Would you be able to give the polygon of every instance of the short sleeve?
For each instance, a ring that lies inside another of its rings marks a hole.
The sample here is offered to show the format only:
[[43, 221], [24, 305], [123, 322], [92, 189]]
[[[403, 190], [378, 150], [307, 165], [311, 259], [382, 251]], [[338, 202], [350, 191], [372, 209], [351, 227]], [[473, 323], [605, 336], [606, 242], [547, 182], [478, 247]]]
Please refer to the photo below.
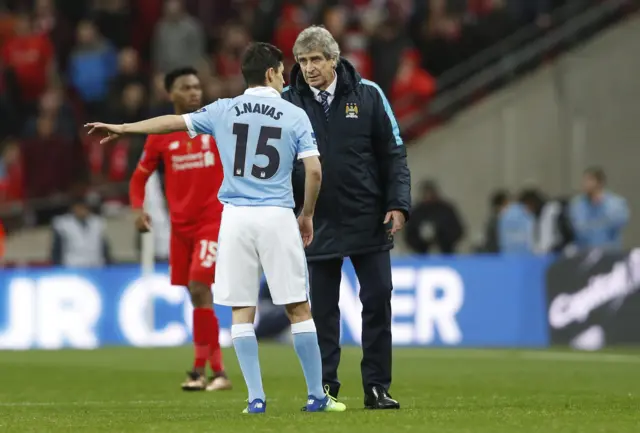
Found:
[[161, 156], [160, 146], [158, 146], [157, 138], [153, 135], [149, 135], [146, 140], [142, 154], [139, 161], [139, 167], [150, 173], [156, 170], [158, 166]]
[[203, 134], [215, 136], [215, 120], [220, 118], [223, 110], [223, 105], [220, 100], [206, 106], [192, 113], [182, 115], [188, 128], [187, 129], [188, 134], [192, 139], [198, 135]]
[[307, 114], [303, 112], [296, 126], [297, 151], [298, 159], [302, 159], [313, 156], [320, 156], [317, 146], [316, 137], [312, 126]]

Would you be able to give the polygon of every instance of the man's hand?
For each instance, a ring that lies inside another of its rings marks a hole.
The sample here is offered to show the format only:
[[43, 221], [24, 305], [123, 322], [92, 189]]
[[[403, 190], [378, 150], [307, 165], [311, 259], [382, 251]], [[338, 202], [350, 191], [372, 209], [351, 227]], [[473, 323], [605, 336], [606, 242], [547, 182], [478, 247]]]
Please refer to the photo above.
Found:
[[145, 233], [151, 231], [151, 219], [149, 215], [143, 211], [138, 211], [137, 216], [135, 222], [135, 226], [137, 230], [141, 233]]
[[312, 243], [313, 239], [314, 232], [313, 225], [313, 221], [312, 217], [306, 217], [301, 215], [298, 219], [299, 228], [301, 234], [304, 247], [305, 248]]
[[395, 210], [387, 212], [384, 221], [385, 225], [392, 221], [392, 226], [389, 231], [389, 235], [392, 236], [403, 228], [405, 223], [405, 219], [404, 215], [401, 211]]
[[124, 125], [108, 124], [96, 122], [84, 124], [86, 128], [91, 128], [88, 133], [90, 135], [96, 133], [101, 133], [107, 136], [100, 141], [101, 145], [108, 142], [114, 141], [124, 134]]

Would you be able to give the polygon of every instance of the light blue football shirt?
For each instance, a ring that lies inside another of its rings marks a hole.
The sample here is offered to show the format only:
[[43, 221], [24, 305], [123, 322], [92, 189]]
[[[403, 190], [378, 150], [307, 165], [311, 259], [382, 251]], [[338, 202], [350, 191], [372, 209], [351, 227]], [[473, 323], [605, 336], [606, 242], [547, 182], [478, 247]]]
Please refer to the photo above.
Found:
[[222, 203], [237, 206], [272, 206], [294, 208], [294, 201], [291, 180], [292, 171], [295, 160], [319, 155], [314, 132], [307, 114], [300, 108], [282, 99], [277, 91], [270, 87], [257, 87], [247, 89], [244, 94], [232, 99], [221, 99], [193, 113], [183, 115], [191, 138], [199, 134], [208, 134], [215, 137], [224, 171], [224, 179], [218, 194], [219, 199]]

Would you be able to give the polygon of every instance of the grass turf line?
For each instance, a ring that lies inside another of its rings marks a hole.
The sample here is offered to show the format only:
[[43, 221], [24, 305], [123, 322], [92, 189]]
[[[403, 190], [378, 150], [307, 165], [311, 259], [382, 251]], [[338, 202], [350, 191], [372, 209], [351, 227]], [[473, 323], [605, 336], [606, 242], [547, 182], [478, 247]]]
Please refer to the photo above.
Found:
[[344, 349], [340, 373], [343, 384], [341, 398], [349, 407], [348, 412], [340, 414], [310, 414], [299, 412], [306, 399], [304, 380], [292, 346], [261, 345], [260, 354], [268, 404], [267, 416], [247, 416], [240, 413], [245, 406], [246, 392], [233, 351], [225, 350], [225, 362], [236, 389], [222, 393], [184, 393], [178, 389], [193, 354], [190, 348], [153, 349], [109, 348], [92, 351], [54, 351], [0, 352], [0, 432], [169, 432], [259, 432], [298, 433], [333, 432], [364, 433], [379, 432], [498, 433], [628, 433], [640, 431], [640, 357], [636, 350], [590, 354], [551, 351], [519, 351], [440, 349], [395, 349], [394, 354], [394, 382], [391, 392], [402, 404], [401, 411], [363, 411], [359, 371], [360, 351], [354, 348]]

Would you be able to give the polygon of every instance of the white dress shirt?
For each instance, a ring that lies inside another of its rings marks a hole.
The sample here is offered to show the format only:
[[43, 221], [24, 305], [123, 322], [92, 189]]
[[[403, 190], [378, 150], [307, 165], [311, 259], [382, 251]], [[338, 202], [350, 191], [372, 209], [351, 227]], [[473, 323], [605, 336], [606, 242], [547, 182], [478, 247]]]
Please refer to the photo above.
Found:
[[[336, 89], [337, 85], [337, 73], [334, 73], [334, 79], [330, 86], [329, 86], [325, 91], [329, 93], [327, 100], [328, 103], [330, 106], [335, 96]], [[322, 99], [320, 95], [321, 90], [315, 88], [310, 86], [315, 98], [318, 102], [322, 103]]]

